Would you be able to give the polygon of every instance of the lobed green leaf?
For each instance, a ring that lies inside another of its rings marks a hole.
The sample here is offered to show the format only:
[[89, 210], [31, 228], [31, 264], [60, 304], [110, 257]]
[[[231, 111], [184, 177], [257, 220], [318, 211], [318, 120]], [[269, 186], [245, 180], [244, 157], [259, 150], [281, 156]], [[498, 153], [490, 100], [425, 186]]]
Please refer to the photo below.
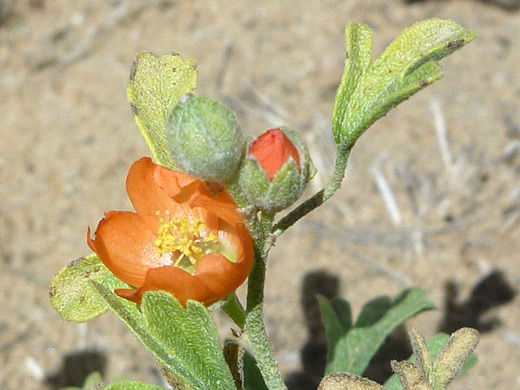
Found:
[[[366, 49], [358, 52], [359, 59], [347, 59], [346, 70], [349, 74], [345, 78], [354, 77], [353, 86], [342, 83], [338, 92], [337, 99], [345, 99], [347, 103], [336, 100], [333, 127], [337, 143], [351, 147], [363, 132], [374, 122], [392, 108], [418, 91], [442, 77], [442, 70], [436, 63], [441, 59], [470, 42], [476, 37], [475, 33], [460, 26], [456, 23], [448, 20], [430, 19], [418, 23], [403, 32], [370, 67], [357, 66], [357, 71], [351, 71], [349, 63], [366, 63], [369, 38], [365, 31], [363, 39], [358, 38], [351, 27], [350, 41], [355, 43], [359, 41], [359, 47]], [[350, 55], [357, 55], [355, 49]], [[350, 43], [347, 37], [347, 48]]]
[[165, 125], [168, 114], [176, 105], [182, 96], [195, 91], [197, 83], [197, 71], [195, 59], [191, 58], [185, 60], [176, 53], [170, 53], [162, 56], [158, 56], [152, 53], [142, 53], [133, 62], [127, 89], [127, 96], [140, 132], [151, 150], [155, 162], [173, 170], [175, 165], [169, 154], [166, 138]]
[[344, 71], [340, 84], [337, 90], [332, 120], [332, 129], [337, 143], [341, 142], [341, 134], [342, 124], [347, 114], [347, 108], [361, 76], [368, 68], [372, 62], [373, 40], [373, 36], [372, 32], [366, 25], [349, 22], [345, 30], [346, 56]]
[[67, 321], [78, 322], [87, 322], [106, 312], [109, 308], [104, 299], [92, 285], [92, 281], [100, 283], [111, 289], [120, 288], [128, 288], [128, 286], [115, 277], [104, 265], [95, 254], [92, 254], [73, 261], [60, 271], [53, 279], [50, 286], [49, 293], [50, 302], [62, 318]]
[[[371, 301], [364, 306], [355, 324], [341, 337], [337, 338], [337, 323], [341, 324], [341, 320], [335, 319], [333, 315], [323, 317], [326, 329], [335, 329], [334, 333], [328, 332], [328, 336], [333, 335], [329, 341], [329, 353], [326, 373], [341, 372], [348, 372], [355, 375], [362, 375], [372, 358], [386, 339], [396, 328], [407, 320], [426, 310], [430, 310], [435, 308], [432, 302], [423, 299], [425, 295], [425, 290], [415, 288], [404, 291], [393, 300], [388, 297], [380, 297]], [[343, 302], [343, 308], [348, 307]]]

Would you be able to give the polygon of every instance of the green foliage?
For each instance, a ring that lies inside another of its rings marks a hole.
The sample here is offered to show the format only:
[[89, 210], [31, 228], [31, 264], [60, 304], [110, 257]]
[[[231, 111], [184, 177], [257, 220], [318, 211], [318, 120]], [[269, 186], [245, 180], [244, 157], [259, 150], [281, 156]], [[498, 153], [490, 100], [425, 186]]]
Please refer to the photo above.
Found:
[[318, 390], [445, 390], [447, 385], [459, 371], [465, 371], [474, 364], [474, 359], [468, 359], [478, 342], [478, 331], [468, 328], [461, 328], [450, 337], [444, 334], [439, 334], [426, 343], [423, 337], [413, 328], [408, 329], [414, 355], [406, 361], [400, 362], [392, 361], [392, 369], [397, 373], [385, 383], [384, 387], [373, 381], [348, 373], [335, 373], [327, 375], [320, 384]]
[[199, 388], [216, 389], [230, 389], [235, 388], [233, 378], [225, 361], [220, 345], [216, 327], [207, 309], [200, 302], [188, 301], [186, 310], [171, 294], [161, 291], [145, 293], [141, 307], [144, 320], [148, 329], [159, 341], [161, 345], [179, 358], [192, 375], [196, 376], [204, 385]]
[[[438, 333], [438, 334], [429, 339], [426, 343], [427, 349], [429, 353], [429, 357], [430, 361], [436, 359], [447, 345], [450, 340], [450, 336], [444, 333]], [[393, 374], [384, 384], [384, 388], [388, 390], [402, 390], [403, 386], [401, 383], [397, 374]], [[477, 362], [477, 355], [473, 355], [467, 359], [460, 370], [459, 375], [463, 374], [473, 367]], [[414, 353], [407, 361], [412, 363], [416, 363], [417, 359]]]
[[340, 84], [338, 88], [333, 112], [332, 127], [337, 144], [341, 143], [343, 122], [348, 114], [347, 110], [352, 96], [356, 88], [361, 77], [371, 64], [372, 60], [373, 42], [373, 35], [371, 30], [365, 25], [349, 22], [345, 30], [346, 56], [344, 72]]
[[328, 356], [334, 356], [336, 347], [341, 338], [345, 336], [351, 329], [353, 325], [352, 314], [352, 310], [349, 302], [340, 298], [336, 298], [330, 301], [323, 296], [319, 295], [317, 297], [320, 308], [322, 319], [327, 337], [329, 351]]
[[147, 328], [142, 314], [137, 305], [129, 301], [120, 298], [110, 289], [99, 283], [92, 282], [96, 289], [116, 316], [121, 319], [134, 334], [147, 350], [151, 352], [161, 365], [166, 369], [172, 372], [184, 386], [180, 389], [190, 389], [188, 385], [193, 383], [200, 386], [193, 386], [194, 389], [202, 388], [203, 384], [188, 370], [181, 359], [172, 351], [165, 347], [155, 335]]
[[[129, 287], [114, 276], [100, 261], [96, 255], [87, 256], [73, 262], [57, 274], [50, 287], [50, 301], [63, 319], [76, 322], [86, 322], [111, 309], [130, 329], [138, 339], [155, 357], [169, 383], [179, 390], [226, 389], [264, 390], [285, 389], [282, 377], [272, 353], [263, 322], [263, 293], [266, 258], [274, 238], [306, 214], [326, 201], [341, 186], [350, 150], [361, 134], [376, 120], [402, 101], [443, 76], [437, 61], [475, 39], [475, 34], [450, 21], [432, 19], [416, 24], [402, 33], [376, 61], [372, 59], [373, 37], [369, 27], [351, 22], [346, 29], [347, 57], [333, 112], [332, 128], [338, 149], [333, 177], [326, 187], [294, 210], [274, 227], [267, 216], [277, 209], [270, 206], [264, 222], [256, 239], [255, 265], [249, 279], [247, 315], [235, 297], [220, 306], [245, 332], [255, 358], [246, 351], [243, 357], [239, 345], [228, 343], [223, 354], [215, 325], [208, 310], [201, 303], [189, 301], [185, 309], [171, 294], [159, 291], [146, 293], [140, 306], [117, 296], [113, 289]], [[360, 376], [389, 334], [408, 319], [435, 306], [424, 299], [425, 291], [411, 288], [395, 298], [381, 297], [366, 303], [354, 324], [350, 304], [340, 298], [330, 302], [318, 297], [329, 346], [327, 372], [349, 372], [328, 375], [320, 386], [321, 390], [379, 390], [384, 388]], [[166, 122], [170, 113], [174, 126], [184, 114], [183, 110], [173, 111], [183, 96], [195, 91], [197, 80], [196, 63], [194, 59], [183, 60], [177, 53], [160, 56], [143, 52], [134, 62], [126, 92], [138, 126], [157, 163], [172, 169], [177, 167], [168, 148]], [[427, 343], [417, 332], [411, 331], [412, 346], [418, 362], [392, 362], [397, 374], [384, 384], [387, 390], [402, 390], [417, 390], [443, 390], [456, 374], [474, 364], [475, 359], [470, 357], [478, 340], [477, 331], [464, 329], [451, 336], [441, 335]], [[280, 197], [284, 188], [294, 189], [293, 176], [304, 175], [307, 181], [312, 176], [311, 167], [301, 172], [293, 161], [279, 172], [280, 183], [273, 182], [272, 198]], [[208, 136], [200, 129], [198, 112], [185, 134], [196, 147]], [[161, 387], [125, 380], [111, 384], [106, 389], [153, 390]], [[86, 380], [83, 390], [94, 390], [102, 387], [100, 375], [94, 373]], [[240, 139], [229, 172], [237, 170], [242, 157], [244, 141]], [[264, 181], [259, 187], [265, 193], [271, 184]], [[206, 113], [210, 118], [215, 110], [210, 107]], [[222, 135], [215, 131], [215, 140]], [[277, 233], [268, 237], [269, 230]]]
[[319, 386], [318, 390], [383, 390], [383, 388], [377, 383], [365, 378], [347, 373], [334, 373], [326, 376], [321, 382]]
[[195, 91], [197, 83], [197, 71], [195, 59], [191, 58], [185, 60], [179, 55], [175, 53], [170, 53], [162, 56], [158, 56], [152, 53], [142, 53], [134, 60], [127, 89], [127, 96], [140, 132], [151, 150], [155, 162], [173, 170], [175, 165], [169, 154], [166, 138], [165, 125], [168, 114], [176, 105], [182, 96]]
[[325, 373], [342, 372], [348, 372], [355, 375], [362, 375], [372, 358], [386, 339], [396, 328], [407, 320], [424, 311], [434, 309], [433, 303], [423, 299], [426, 291], [416, 288], [404, 291], [393, 300], [389, 297], [379, 297], [367, 303], [363, 308], [355, 324], [352, 325], [350, 305], [346, 301], [336, 300], [330, 303], [323, 298], [319, 299], [322, 316], [326, 331], [329, 345], [328, 363]]
[[103, 390], [165, 390], [164, 388], [159, 386], [147, 384], [136, 381], [120, 381], [107, 386]]
[[128, 326], [145, 348], [153, 354], [163, 369], [170, 383], [174, 382], [179, 389], [191, 389], [195, 390], [210, 389], [234, 389], [233, 380], [222, 355], [215, 326], [207, 309], [201, 303], [188, 301], [188, 309], [184, 309], [176, 299], [167, 292], [149, 292], [144, 295], [140, 311], [136, 304], [118, 297], [113, 291], [98, 283], [92, 282], [112, 311]]
[[92, 373], [88, 375], [82, 387], [77, 387], [71, 386], [63, 388], [60, 389], [62, 390], [96, 390], [103, 389], [103, 380], [101, 374], [98, 372], [92, 372]]
[[86, 379], [83, 387], [65, 387], [60, 390], [165, 390], [164, 388], [159, 386], [147, 384], [136, 381], [131, 381], [123, 379], [120, 379], [113, 383], [105, 386], [103, 383], [103, 379], [99, 372], [92, 372]]
[[257, 365], [255, 358], [246, 350], [243, 357], [243, 377], [244, 375], [243, 384], [244, 390], [269, 390]]
[[345, 65], [345, 72], [338, 90], [333, 115], [333, 130], [336, 143], [350, 147], [368, 127], [392, 108], [418, 91], [442, 77], [442, 69], [436, 62], [470, 42], [477, 36], [474, 32], [465, 29], [454, 22], [446, 20], [432, 19], [419, 22], [403, 32], [385, 51], [379, 58], [372, 63], [371, 55], [373, 39], [371, 31], [365, 26], [351, 22], [346, 28], [347, 59]]
[[50, 301], [53, 306], [62, 318], [67, 321], [78, 322], [87, 322], [106, 312], [109, 308], [104, 300], [97, 290], [93, 288], [92, 281], [101, 283], [109, 289], [122, 288], [127, 288], [129, 287], [114, 276], [99, 259], [94, 253], [90, 255], [73, 261], [60, 271], [52, 280], [49, 291]]

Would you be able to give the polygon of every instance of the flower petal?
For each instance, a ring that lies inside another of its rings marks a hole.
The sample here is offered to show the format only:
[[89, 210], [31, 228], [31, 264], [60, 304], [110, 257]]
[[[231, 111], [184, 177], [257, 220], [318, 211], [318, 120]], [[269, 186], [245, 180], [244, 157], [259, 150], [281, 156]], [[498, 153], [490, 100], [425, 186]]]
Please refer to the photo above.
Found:
[[146, 275], [144, 284], [138, 290], [125, 290], [121, 289], [115, 291], [119, 296], [137, 303], [141, 302], [143, 294], [149, 291], [156, 291], [160, 290], [169, 292], [176, 297], [183, 306], [186, 306], [187, 300], [195, 300], [207, 304], [215, 302], [214, 295], [201, 281], [182, 269], [172, 266], [165, 266], [157, 268], [150, 269]]
[[242, 284], [248, 276], [253, 262], [253, 250], [252, 241], [247, 231], [248, 237], [243, 240], [244, 246], [237, 247], [239, 260], [235, 264], [222, 255], [217, 253], [210, 254], [201, 259], [195, 272], [195, 277], [201, 281], [213, 294], [214, 298], [214, 302], [225, 298]]
[[[237, 224], [242, 218], [238, 212], [236, 203], [227, 191], [213, 192], [205, 183], [199, 179], [184, 173], [171, 170], [155, 164], [148, 158], [144, 158], [133, 164], [126, 183], [130, 182], [130, 177], [135, 171], [135, 180], [136, 179], [141, 180], [140, 186], [149, 186], [153, 183], [152, 187], [158, 187], [173, 200], [176, 205], [184, 210], [184, 215], [190, 214], [191, 209], [198, 207], [204, 208], [231, 224]], [[142, 214], [131, 195], [129, 189], [129, 194], [138, 214]], [[152, 196], [156, 188], [148, 194]], [[146, 177], [146, 184], [142, 179]], [[134, 176], [132, 175], [132, 181], [134, 180]]]
[[160, 186], [171, 198], [175, 197], [185, 188], [193, 184], [197, 184], [195, 187], [202, 183], [202, 181], [190, 175], [181, 172], [173, 171], [169, 169], [159, 165], [154, 164], [153, 173], [153, 177], [158, 186]]
[[249, 155], [254, 156], [262, 167], [270, 182], [272, 181], [280, 169], [292, 158], [296, 161], [299, 168], [300, 166], [300, 158], [298, 150], [293, 143], [284, 133], [280, 128], [278, 128], [269, 130], [260, 136], [255, 140], [250, 148]]
[[237, 205], [231, 196], [227, 191], [223, 191], [215, 195], [207, 186], [201, 187], [199, 190], [192, 198], [189, 205], [193, 208], [199, 207], [206, 209], [220, 218], [232, 225], [236, 225], [245, 221], [238, 210]]
[[[182, 217], [186, 215], [180, 205], [174, 202], [171, 198], [155, 181], [154, 174], [158, 165], [154, 164], [150, 158], [146, 157], [135, 162], [131, 167], [129, 171], [126, 184], [129, 197], [136, 211], [153, 233], [157, 232], [159, 228], [160, 223], [157, 212], [164, 213], [167, 209], [172, 217], [178, 216]], [[169, 175], [173, 177], [177, 172], [160, 167], [167, 171]]]
[[157, 255], [157, 251], [154, 245], [156, 237], [138, 215], [132, 212], [119, 212], [113, 211], [106, 214], [105, 218], [99, 223], [94, 241], [90, 236], [90, 228], [88, 234], [87, 241], [89, 246], [98, 256], [103, 263], [122, 281], [133, 286], [139, 286], [144, 282], [146, 274], [149, 268], [162, 266], [161, 259]]

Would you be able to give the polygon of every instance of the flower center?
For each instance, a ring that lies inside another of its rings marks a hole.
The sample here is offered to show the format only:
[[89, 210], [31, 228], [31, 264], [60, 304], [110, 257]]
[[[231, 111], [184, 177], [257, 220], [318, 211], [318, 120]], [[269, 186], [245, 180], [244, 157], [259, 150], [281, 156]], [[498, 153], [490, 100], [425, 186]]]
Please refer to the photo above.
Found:
[[158, 212], [160, 224], [158, 232], [158, 237], [154, 243], [159, 256], [170, 255], [173, 265], [180, 267], [190, 272], [194, 272], [194, 266], [208, 253], [217, 251], [215, 245], [218, 241], [217, 237], [208, 229], [204, 222], [197, 218], [190, 218], [186, 217], [178, 218], [169, 218], [169, 213], [166, 211], [166, 218], [162, 218]]

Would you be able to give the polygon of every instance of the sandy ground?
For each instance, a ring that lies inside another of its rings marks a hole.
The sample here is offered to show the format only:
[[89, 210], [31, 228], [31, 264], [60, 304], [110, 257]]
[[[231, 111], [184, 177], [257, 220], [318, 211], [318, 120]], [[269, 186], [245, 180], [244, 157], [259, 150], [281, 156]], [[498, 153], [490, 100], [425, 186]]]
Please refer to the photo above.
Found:
[[[0, 2], [0, 257], [0, 389], [52, 389], [77, 382], [88, 371], [101, 368], [109, 381], [124, 375], [152, 383], [161, 384], [154, 362], [113, 315], [107, 314], [84, 326], [61, 321], [48, 302], [48, 283], [68, 261], [89, 253], [85, 240], [87, 224], [94, 227], [107, 209], [131, 209], [123, 187], [129, 164], [149, 152], [135, 125], [124, 94], [131, 62], [140, 51], [175, 52], [199, 60], [199, 93], [221, 100], [236, 111], [245, 130], [255, 134], [286, 123], [303, 134], [319, 172], [307, 195], [323, 186], [332, 168], [330, 116], [344, 61], [344, 27], [349, 20], [366, 23], [375, 31], [377, 54], [405, 27], [429, 17], [450, 18], [479, 33], [478, 40], [443, 62], [445, 77], [383, 118], [357, 144], [352, 155], [344, 188], [327, 204], [287, 232], [273, 250], [268, 271], [266, 321], [275, 351], [292, 389], [312, 388], [311, 372], [323, 349], [318, 339], [308, 343], [309, 329], [316, 327], [310, 295], [325, 288], [351, 300], [356, 314], [364, 301], [382, 294], [395, 294], [407, 286], [423, 286], [440, 310], [422, 315], [412, 323], [428, 337], [441, 330], [470, 324], [482, 330], [478, 366], [468, 375], [454, 383], [451, 389], [520, 390], [520, 303], [512, 292], [520, 288], [520, 73], [520, 13], [491, 3], [468, 0], [407, 2], [382, 0], [239, 1], [186, 1], [16, 0]], [[392, 220], [377, 185], [377, 177], [383, 177], [392, 191], [399, 211]], [[436, 123], [445, 123], [450, 147], [441, 152], [436, 134]], [[300, 361], [301, 349], [310, 353], [306, 374]], [[219, 317], [224, 334], [229, 335], [228, 324]], [[447, 295], [453, 297], [456, 288], [460, 296], [447, 305]], [[398, 350], [402, 351], [402, 338], [396, 336]], [[375, 379], [383, 371], [374, 368]], [[493, 271], [501, 272], [485, 279]]]

